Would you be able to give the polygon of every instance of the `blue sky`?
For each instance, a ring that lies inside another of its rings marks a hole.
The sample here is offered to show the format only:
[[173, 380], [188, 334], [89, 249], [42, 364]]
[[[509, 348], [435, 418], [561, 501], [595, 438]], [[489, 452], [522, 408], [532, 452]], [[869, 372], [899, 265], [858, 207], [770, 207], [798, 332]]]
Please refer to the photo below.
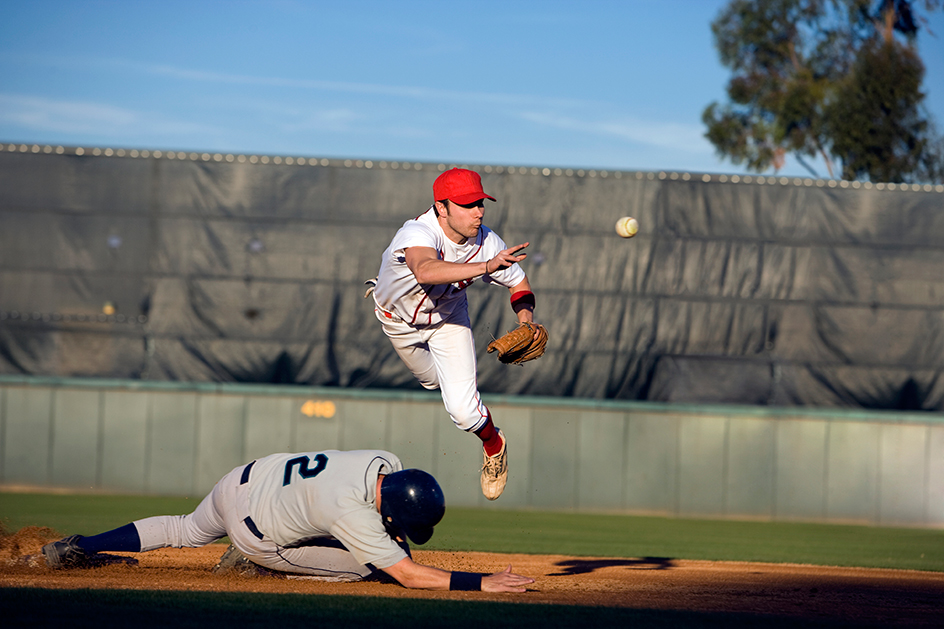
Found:
[[[701, 112], [712, 100], [724, 101], [728, 71], [719, 64], [709, 26], [727, 0], [622, 0], [464, 2], [336, 0], [189, 0], [0, 0], [0, 142], [479, 164], [545, 166], [623, 170], [743, 173], [743, 168], [718, 159], [703, 134]], [[920, 49], [926, 66], [927, 107], [944, 130], [944, 13], [936, 12], [930, 25], [937, 37], [923, 33]], [[781, 174], [806, 176], [807, 172], [790, 159]], [[820, 176], [827, 174], [820, 160], [812, 163]]]

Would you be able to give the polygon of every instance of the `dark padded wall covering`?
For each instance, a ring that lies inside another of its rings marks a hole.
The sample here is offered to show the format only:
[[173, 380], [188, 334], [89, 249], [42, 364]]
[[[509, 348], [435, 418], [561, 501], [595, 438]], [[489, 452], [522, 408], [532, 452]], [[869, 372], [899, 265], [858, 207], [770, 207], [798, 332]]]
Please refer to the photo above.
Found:
[[[811, 181], [763, 182], [666, 174], [476, 167], [497, 204], [488, 204], [486, 222], [510, 244], [531, 241], [524, 265], [537, 295], [536, 319], [546, 324], [552, 337], [546, 357], [521, 367], [503, 366], [484, 351], [488, 341], [514, 325], [506, 290], [477, 283], [468, 289], [483, 393], [761, 405], [944, 410], [944, 194], [937, 188], [842, 187]], [[64, 154], [0, 151], [0, 373], [189, 381], [277, 383], [372, 388], [419, 388], [390, 347], [364, 295], [363, 280], [375, 276], [381, 253], [401, 223], [427, 209], [439, 165], [322, 161], [251, 163], [211, 156], [187, 158], [76, 155], [73, 149]], [[640, 234], [627, 241], [616, 236], [613, 224], [624, 214], [639, 218]], [[110, 316], [102, 310], [107, 301], [117, 308]]]

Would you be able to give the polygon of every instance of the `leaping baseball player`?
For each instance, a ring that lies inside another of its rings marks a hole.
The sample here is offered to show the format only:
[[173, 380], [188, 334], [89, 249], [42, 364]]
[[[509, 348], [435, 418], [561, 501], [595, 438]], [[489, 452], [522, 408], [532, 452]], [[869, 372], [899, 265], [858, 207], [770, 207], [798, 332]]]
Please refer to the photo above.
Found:
[[106, 559], [99, 552], [143, 552], [168, 547], [201, 547], [228, 535], [233, 545], [226, 551], [214, 571], [245, 564], [276, 575], [292, 574], [333, 581], [360, 581], [381, 570], [408, 588], [523, 592], [532, 579], [511, 572], [511, 566], [492, 575], [446, 571], [412, 562], [407, 539], [421, 545], [430, 539], [445, 510], [443, 492], [434, 478], [423, 470], [403, 469], [400, 460], [389, 452], [376, 450], [332, 451], [273, 454], [238, 467], [223, 477], [190, 515], [149, 517], [88, 538], [76, 534], [42, 547], [47, 564], [54, 569], [95, 566]]
[[468, 169], [453, 168], [441, 174], [433, 184], [433, 205], [421, 215], [405, 222], [383, 254], [379, 272], [372, 290], [376, 314], [397, 353], [425, 389], [440, 389], [446, 410], [457, 427], [478, 436], [483, 443], [482, 492], [490, 500], [496, 500], [503, 492], [508, 476], [507, 444], [503, 432], [497, 428], [477, 389], [476, 356], [468, 309], [466, 288], [478, 279], [503, 286], [509, 290], [512, 307], [520, 324], [532, 324], [535, 298], [525, 272], [518, 264], [528, 256], [520, 251], [528, 246], [527, 242], [510, 247], [494, 232], [483, 224], [486, 200], [497, 200], [484, 192], [479, 174]]

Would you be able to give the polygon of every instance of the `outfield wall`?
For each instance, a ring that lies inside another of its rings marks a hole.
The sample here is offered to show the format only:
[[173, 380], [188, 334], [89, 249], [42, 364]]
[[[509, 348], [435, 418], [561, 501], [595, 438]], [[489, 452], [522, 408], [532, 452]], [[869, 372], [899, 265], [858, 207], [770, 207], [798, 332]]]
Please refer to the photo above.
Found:
[[[506, 290], [476, 283], [468, 288], [481, 392], [488, 394], [699, 404], [746, 404], [785, 407], [944, 411], [944, 185], [892, 184], [763, 176], [567, 169], [531, 166], [473, 165], [498, 203], [489, 203], [486, 223], [510, 244], [531, 242], [523, 266], [538, 298], [535, 315], [551, 332], [547, 354], [522, 369], [509, 369], [484, 352], [489, 341], [516, 324]], [[242, 383], [410, 390], [421, 388], [387, 341], [364, 293], [364, 281], [377, 274], [382, 253], [400, 225], [429, 208], [432, 182], [449, 164], [28, 145], [0, 143], [0, 375], [135, 379], [167, 382]], [[613, 225], [625, 214], [639, 218], [640, 233], [629, 241], [616, 236]]]
[[427, 469], [440, 480], [450, 506], [617, 512], [687, 517], [836, 522], [912, 526], [944, 526], [944, 420], [937, 414], [899, 412], [836, 412], [506, 396], [486, 396], [486, 401], [510, 443], [510, 480], [503, 497], [491, 504], [480, 495], [477, 476], [482, 457], [475, 438], [452, 427], [437, 393], [248, 385], [152, 383], [124, 380], [33, 378], [0, 376], [0, 488], [22, 486], [201, 497], [224, 473], [253, 458], [280, 451], [377, 448], [398, 453], [406, 466]]

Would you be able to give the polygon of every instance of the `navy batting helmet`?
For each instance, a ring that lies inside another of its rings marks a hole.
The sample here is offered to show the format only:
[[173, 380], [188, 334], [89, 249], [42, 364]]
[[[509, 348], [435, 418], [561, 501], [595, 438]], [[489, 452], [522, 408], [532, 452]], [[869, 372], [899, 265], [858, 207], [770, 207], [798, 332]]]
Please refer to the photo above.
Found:
[[434, 477], [424, 471], [416, 469], [407, 469], [386, 476], [381, 485], [381, 514], [386, 527], [393, 530], [394, 534], [400, 531], [416, 544], [425, 544], [432, 536], [434, 526], [439, 523], [445, 513], [445, 508], [443, 492]]

